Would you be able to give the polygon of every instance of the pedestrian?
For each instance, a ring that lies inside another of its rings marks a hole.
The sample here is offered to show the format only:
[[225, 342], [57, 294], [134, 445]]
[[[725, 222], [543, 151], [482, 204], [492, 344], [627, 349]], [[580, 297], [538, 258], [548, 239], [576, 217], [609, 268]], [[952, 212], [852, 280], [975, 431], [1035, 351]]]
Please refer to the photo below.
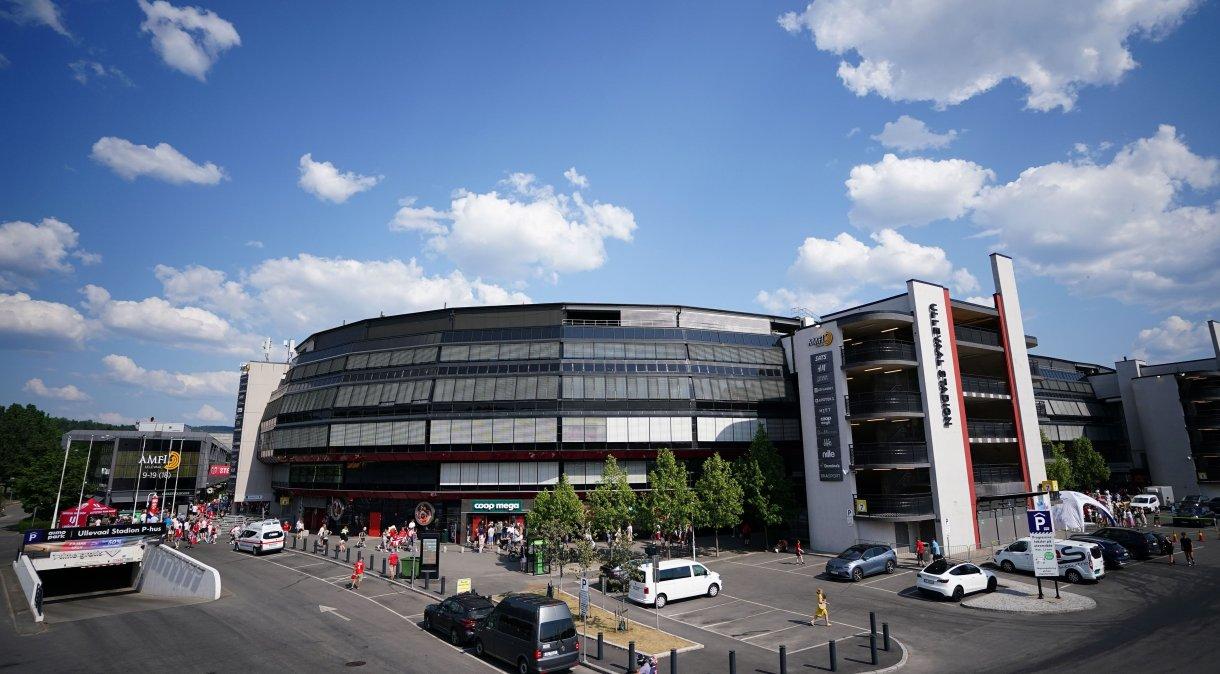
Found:
[[800, 565], [805, 565], [804, 556], [803, 550], [799, 539], [797, 539], [795, 543], [795, 554], [797, 560]]
[[937, 539], [934, 538], [931, 542], [931, 548], [932, 560], [936, 561], [942, 558], [942, 554], [941, 547]]
[[743, 542], [744, 547], [749, 548], [750, 544], [751, 532], [751, 526], [747, 523], [743, 523], [741, 527], [741, 531]]
[[1188, 566], [1194, 566], [1195, 564], [1193, 553], [1193, 542], [1188, 533], [1183, 533], [1180, 543], [1186, 562]]
[[810, 622], [811, 626], [816, 626], [816, 620], [823, 617], [826, 621], [826, 626], [830, 626], [830, 622], [828, 608], [828, 602], [825, 594], [821, 588], [818, 588], [816, 594], [816, 609], [813, 618]]
[[390, 553], [388, 560], [389, 570], [390, 579], [397, 579], [399, 570], [399, 554], [395, 551]]
[[1154, 511], [1153, 518], [1155, 527], [1160, 527], [1160, 517], [1159, 510]]
[[925, 544], [922, 540], [917, 538], [915, 545], [915, 551], [918, 565], [923, 566], [925, 559], [925, 553], [926, 549]]
[[296, 522], [295, 529], [298, 542], [302, 537], [307, 536], [306, 528], [302, 520], [299, 517]]
[[360, 531], [359, 540], [357, 546], [359, 548], [364, 548], [366, 543], [367, 531], [367, 526]]
[[365, 570], [365, 564], [362, 557], [359, 557], [353, 566], [353, 572], [351, 576], [351, 587], [358, 590]]
[[638, 674], [658, 674], [657, 664], [657, 660], [655, 656], [648, 656], [648, 657], [638, 671]]

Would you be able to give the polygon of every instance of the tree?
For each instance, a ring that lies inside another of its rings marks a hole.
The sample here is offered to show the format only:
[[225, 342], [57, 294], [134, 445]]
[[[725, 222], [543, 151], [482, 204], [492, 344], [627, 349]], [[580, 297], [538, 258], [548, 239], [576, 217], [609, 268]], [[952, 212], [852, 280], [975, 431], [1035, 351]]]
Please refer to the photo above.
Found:
[[[71, 430], [111, 430], [125, 427], [89, 421], [74, 420], [50, 416], [33, 405], [12, 404], [7, 407], [0, 407], [0, 493], [4, 493], [7, 486], [12, 485], [16, 494], [16, 481], [24, 476], [35, 464], [42, 465], [44, 460], [51, 461], [43, 455], [49, 452], [55, 455], [55, 484], [52, 488], [50, 504], [44, 512], [49, 515], [54, 502], [54, 493], [58, 486], [60, 470], [63, 460], [62, 435]], [[43, 503], [45, 491], [37, 487], [45, 476], [38, 474], [29, 474], [25, 480], [25, 491], [32, 500], [24, 504], [27, 510], [33, 511], [36, 502]], [[65, 474], [64, 485], [73, 484]], [[78, 473], [76, 483], [80, 482]]]
[[1084, 436], [1074, 439], [1068, 449], [1067, 457], [1070, 461], [1074, 483], [1078, 488], [1087, 489], [1099, 488], [1108, 482], [1111, 473], [1105, 458], [1095, 450], [1090, 440]]
[[[586, 513], [583, 505], [569, 482], [565, 474], [561, 474], [559, 483], [553, 488], [540, 492], [534, 501], [533, 509], [527, 514], [526, 523], [530, 536], [545, 541], [550, 559], [556, 559], [565, 542], [583, 531], [585, 527]], [[559, 568], [562, 576], [562, 560]]]
[[[13, 483], [13, 493], [27, 511], [41, 513], [45, 518], [50, 518], [59, 493], [61, 472], [63, 471], [63, 493], [60, 499], [60, 510], [76, 505], [78, 490], [85, 473], [86, 449], [75, 443], [70, 451], [65, 469], [63, 450], [59, 446], [41, 450], [29, 465], [24, 468]], [[53, 521], [51, 526], [58, 526]]]
[[716, 453], [704, 462], [701, 475], [695, 486], [701, 505], [701, 516], [699, 525], [713, 527], [716, 551], [719, 552], [718, 537], [719, 528], [732, 527], [740, 522], [743, 512], [743, 491], [733, 474], [731, 465]]
[[1047, 479], [1058, 482], [1060, 490], [1068, 490], [1074, 488], [1074, 479], [1071, 463], [1066, 454], [1063, 444], [1051, 442], [1044, 432], [1042, 436], [1044, 448], [1050, 455], [1046, 462], [1046, 471]]
[[589, 523], [594, 534], [616, 533], [632, 520], [636, 503], [636, 495], [630, 486], [626, 472], [618, 465], [616, 460], [612, 455], [608, 455], [604, 463], [601, 483], [587, 495], [586, 503], [589, 514]]
[[744, 504], [751, 514], [763, 523], [764, 529], [764, 544], [769, 545], [767, 529], [790, 520], [796, 513], [796, 501], [792, 485], [785, 469], [784, 462], [763, 427], [759, 426], [754, 438], [746, 452], [733, 463], [733, 472], [743, 491]]
[[654, 528], [659, 527], [664, 533], [676, 528], [683, 528], [695, 522], [699, 511], [698, 497], [688, 484], [688, 473], [684, 463], [677, 461], [671, 450], [663, 447], [658, 453], [654, 470], [649, 472], [648, 481], [650, 491], [645, 499], [644, 516], [647, 524]]

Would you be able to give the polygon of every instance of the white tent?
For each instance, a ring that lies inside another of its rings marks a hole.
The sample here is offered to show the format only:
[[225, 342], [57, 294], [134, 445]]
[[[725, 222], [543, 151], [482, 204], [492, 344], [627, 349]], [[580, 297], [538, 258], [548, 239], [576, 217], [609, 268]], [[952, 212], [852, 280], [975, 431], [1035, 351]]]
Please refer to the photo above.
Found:
[[1081, 492], [1069, 491], [1060, 491], [1059, 495], [1060, 501], [1052, 505], [1052, 516], [1056, 529], [1081, 530], [1087, 522], [1084, 513], [1084, 506], [1088, 505], [1102, 513], [1111, 525], [1118, 525], [1117, 521], [1108, 508], [1099, 501]]

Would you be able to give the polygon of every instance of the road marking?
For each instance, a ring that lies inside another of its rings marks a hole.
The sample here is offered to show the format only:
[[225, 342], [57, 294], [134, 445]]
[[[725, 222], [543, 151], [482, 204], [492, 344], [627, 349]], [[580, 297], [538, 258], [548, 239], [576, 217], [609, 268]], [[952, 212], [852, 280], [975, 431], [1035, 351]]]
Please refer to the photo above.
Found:
[[778, 569], [764, 566], [760, 564], [748, 564], [730, 561], [729, 564], [733, 564], [755, 568], [761, 568], [766, 570], [791, 574], [809, 578], [816, 577], [817, 573], [813, 574], [805, 573], [783, 569]]
[[805, 627], [809, 625], [797, 624], [788, 627], [775, 630], [756, 635], [740, 638], [744, 641], [781, 632], [800, 627]]
[[888, 579], [897, 578], [897, 577], [911, 573], [914, 571], [903, 571], [905, 572], [894, 574], [887, 574], [882, 577], [875, 580], [863, 583], [859, 583], [859, 585], [864, 586], [870, 586]]
[[701, 611], [730, 605], [736, 603], [736, 600], [715, 604], [701, 608], [683, 612], [670, 614], [661, 614], [667, 617], [673, 617], [684, 616]]
[[337, 612], [337, 609], [327, 606], [319, 605], [320, 612], [325, 613], [329, 613], [346, 621], [350, 621], [351, 619]]
[[710, 629], [711, 627], [725, 624], [740, 620], [744, 618], [751, 618], [763, 615], [773, 611], [763, 611], [765, 612], [753, 614], [748, 616], [742, 615], [738, 615], [729, 619], [706, 624], [702, 626], [704, 629], [708, 629], [710, 631], [715, 631]]

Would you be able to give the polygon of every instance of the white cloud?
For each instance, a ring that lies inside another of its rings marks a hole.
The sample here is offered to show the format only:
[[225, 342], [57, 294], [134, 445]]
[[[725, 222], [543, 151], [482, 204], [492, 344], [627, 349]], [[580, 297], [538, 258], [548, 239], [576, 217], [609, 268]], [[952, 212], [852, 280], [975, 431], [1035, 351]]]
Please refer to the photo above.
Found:
[[168, 66], [205, 82], [207, 73], [223, 52], [241, 44], [240, 37], [232, 24], [211, 11], [193, 7], [176, 7], [163, 0], [153, 1], [137, 0], [146, 17], [139, 28], [151, 34], [153, 48]]
[[121, 334], [143, 340], [193, 348], [200, 348], [235, 354], [248, 354], [254, 351], [259, 340], [254, 336], [243, 334], [226, 320], [208, 310], [193, 306], [177, 307], [160, 297], [151, 297], [138, 301], [113, 299], [108, 291], [96, 285], [87, 285], [82, 291], [86, 298], [83, 304], [105, 328]]
[[994, 296], [985, 296], [977, 295], [975, 296], [970, 296], [963, 298], [966, 302], [994, 308]]
[[209, 404], [203, 404], [197, 411], [187, 416], [198, 421], [208, 423], [221, 423], [230, 421], [229, 417], [224, 413]]
[[186, 373], [144, 369], [128, 356], [111, 354], [104, 357], [102, 361], [107, 371], [108, 376], [114, 380], [176, 397], [195, 398], [214, 396], [231, 396], [236, 394], [240, 376], [238, 371], [218, 371]]
[[171, 302], [179, 305], [198, 304], [207, 309], [238, 318], [246, 316], [252, 303], [239, 282], [227, 280], [224, 272], [197, 265], [189, 265], [181, 270], [165, 265], [158, 264], [154, 269], [154, 274], [163, 286], [163, 296]]
[[200, 165], [195, 163], [167, 143], [161, 143], [154, 147], [135, 144], [127, 140], [115, 137], [102, 137], [92, 147], [91, 158], [107, 166], [127, 180], [133, 180], [137, 177], [145, 175], [174, 184], [190, 183], [213, 186], [226, 177], [222, 168], [210, 162]]
[[86, 60], [79, 60], [69, 64], [69, 68], [72, 72], [72, 78], [83, 85], [87, 85], [90, 79], [97, 80], [111, 78], [121, 84], [130, 87], [135, 85], [123, 71], [114, 66], [107, 66], [99, 62]]
[[906, 225], [922, 225], [939, 219], [957, 219], [967, 212], [983, 185], [994, 178], [994, 173], [972, 162], [959, 159], [933, 160], [917, 157], [901, 158], [887, 153], [878, 163], [854, 166], [846, 183], [853, 206], [848, 217], [855, 226], [877, 229], [900, 227]]
[[575, 167], [571, 167], [564, 171], [563, 175], [574, 188], [581, 189], [588, 188], [590, 184], [588, 178], [577, 171]]
[[51, 0], [8, 0], [10, 10], [0, 10], [0, 16], [21, 24], [45, 25], [61, 35], [67, 37], [71, 35], [63, 23], [61, 12], [57, 5]]
[[1205, 358], [1214, 355], [1209, 331], [1206, 321], [1196, 323], [1176, 315], [1171, 315], [1156, 326], [1141, 330], [1138, 334], [1134, 346], [1134, 357], [1155, 362], [1183, 360], [1195, 358]]
[[311, 155], [307, 153], [300, 158], [299, 163], [300, 177], [298, 183], [301, 188], [314, 195], [320, 200], [325, 200], [336, 204], [342, 203], [355, 194], [371, 189], [381, 180], [381, 176], [365, 176], [350, 172], [340, 172], [331, 162], [314, 162]]
[[931, 131], [923, 121], [906, 115], [902, 115], [896, 120], [885, 124], [881, 133], [871, 137], [889, 149], [893, 149], [903, 152], [910, 152], [925, 149], [937, 149], [944, 148], [951, 144], [956, 137], [958, 132], [952, 129], [944, 133], [938, 133]]
[[558, 274], [596, 269], [604, 264], [607, 256], [605, 246], [607, 239], [631, 241], [636, 225], [633, 213], [624, 207], [598, 202], [587, 202], [579, 190], [570, 194], [557, 193], [552, 185], [538, 183], [533, 174], [513, 173], [504, 181], [506, 192], [476, 193], [458, 189], [447, 210], [414, 207], [414, 199], [407, 202], [391, 224], [392, 229], [413, 229], [430, 234], [429, 248], [445, 255], [466, 269], [474, 269], [494, 277], [519, 280], [532, 276], [555, 279]]
[[37, 224], [21, 221], [11, 221], [0, 224], [0, 287], [23, 285], [28, 284], [32, 277], [51, 272], [68, 273], [74, 269], [67, 259], [75, 256], [87, 265], [100, 261], [100, 256], [78, 249], [78, 233], [68, 224], [52, 217], [43, 219]]
[[119, 413], [111, 412], [95, 412], [86, 416], [98, 422], [121, 426], [128, 425], [136, 425], [136, 420]]
[[247, 240], [244, 245], [248, 247], [260, 249], [264, 248], [264, 243], [259, 240]]
[[2, 53], [0, 53], [0, 69], [8, 68], [11, 64], [11, 61]]
[[864, 289], [883, 291], [899, 289], [909, 279], [947, 283], [958, 293], [978, 290], [978, 281], [964, 268], [955, 268], [942, 248], [923, 245], [910, 241], [891, 228], [870, 235], [875, 246], [857, 239], [849, 233], [841, 233], [833, 239], [807, 238], [798, 249], [796, 259], [788, 271], [789, 282], [795, 287], [759, 292], [755, 300], [772, 311], [790, 310], [794, 306], [806, 307], [819, 314], [842, 308]]
[[1027, 107], [1037, 110], [1072, 109], [1080, 86], [1114, 84], [1137, 65], [1127, 45], [1132, 37], [1156, 39], [1170, 33], [1197, 4], [1199, 0], [1075, 0], [1068, 2], [1014, 0], [971, 2], [956, 0], [821, 0], [810, 3], [802, 13], [790, 12], [779, 17], [780, 26], [794, 34], [809, 30], [818, 49], [842, 56], [837, 72], [844, 85], [859, 96], [875, 93], [893, 101], [932, 101], [939, 107], [958, 104], [1013, 78], [1028, 88]]
[[75, 386], [71, 384], [60, 387], [47, 387], [41, 378], [34, 378], [27, 381], [24, 386], [23, 390], [37, 396], [67, 401], [86, 401], [90, 399], [88, 395]]
[[22, 348], [41, 349], [54, 345], [81, 346], [88, 335], [87, 321], [78, 311], [64, 304], [33, 299], [26, 293], [0, 294], [0, 345]]

